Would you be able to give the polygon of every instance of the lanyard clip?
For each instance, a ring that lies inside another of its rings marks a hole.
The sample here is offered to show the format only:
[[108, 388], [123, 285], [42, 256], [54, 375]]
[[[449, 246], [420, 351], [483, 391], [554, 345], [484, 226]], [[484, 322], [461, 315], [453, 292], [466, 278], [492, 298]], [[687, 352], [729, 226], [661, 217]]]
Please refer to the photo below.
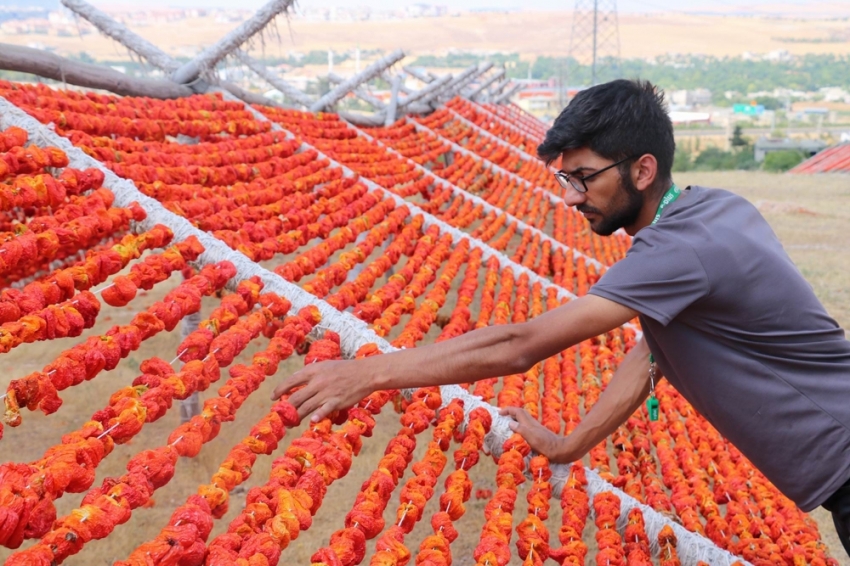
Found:
[[646, 402], [648, 415], [650, 421], [658, 421], [659, 415], [659, 402], [655, 394], [655, 380], [657, 376], [657, 366], [652, 355], [650, 355], [650, 363], [649, 372], [650, 386], [649, 397]]

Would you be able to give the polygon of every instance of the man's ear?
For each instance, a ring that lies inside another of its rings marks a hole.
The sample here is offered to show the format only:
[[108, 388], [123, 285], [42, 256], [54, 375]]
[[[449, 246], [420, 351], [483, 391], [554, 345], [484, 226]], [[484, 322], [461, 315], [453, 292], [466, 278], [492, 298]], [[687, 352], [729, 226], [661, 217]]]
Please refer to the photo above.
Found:
[[638, 190], [643, 191], [653, 186], [657, 178], [658, 165], [655, 156], [648, 154], [644, 154], [635, 160], [631, 168], [632, 178], [634, 185]]

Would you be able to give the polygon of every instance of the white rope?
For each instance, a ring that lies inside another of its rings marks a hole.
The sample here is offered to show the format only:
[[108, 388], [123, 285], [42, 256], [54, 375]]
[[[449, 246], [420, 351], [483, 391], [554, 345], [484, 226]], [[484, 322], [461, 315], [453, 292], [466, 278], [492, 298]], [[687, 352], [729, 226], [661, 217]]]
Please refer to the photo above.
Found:
[[430, 128], [419, 123], [419, 122], [408, 117], [405, 118], [406, 123], [413, 125], [416, 130], [421, 132], [423, 131], [435, 136], [451, 145], [454, 150], [464, 155], [470, 156], [484, 164], [488, 168], [507, 176], [519, 183], [523, 187], [536, 193], [540, 193], [554, 204], [560, 204], [567, 206], [565, 201], [560, 197], [550, 191], [537, 187], [525, 179], [509, 171], [481, 156], [463, 147], [451, 140], [441, 135]]
[[[576, 295], [538, 275], [531, 270], [515, 262], [499, 251], [441, 220], [401, 197], [389, 191], [370, 180], [359, 175], [348, 167], [322, 152], [307, 142], [302, 142], [298, 151], [311, 150], [317, 152], [319, 159], [328, 160], [332, 166], [339, 167], [347, 178], [358, 178], [367, 188], [371, 192], [379, 191], [393, 200], [398, 207], [406, 206], [413, 215], [422, 215], [424, 227], [439, 226], [441, 233], [451, 234], [453, 243], [457, 244], [462, 240], [467, 239], [471, 247], [480, 249], [482, 253], [482, 259], [486, 261], [492, 257], [496, 258], [503, 269], [510, 267], [517, 276], [521, 273], [526, 274], [532, 284], [539, 283], [543, 289], [552, 288], [556, 290], [558, 298], [564, 300], [576, 299]], [[285, 133], [288, 139], [293, 138], [292, 134], [254, 109], [245, 105], [259, 120], [272, 122], [272, 130]], [[233, 95], [222, 93], [226, 98]]]
[[[505, 216], [508, 220], [516, 224], [519, 231], [527, 231], [538, 236], [543, 241], [548, 241], [555, 248], [576, 258], [584, 258], [586, 263], [594, 266], [598, 269], [606, 269], [606, 266], [599, 261], [579, 251], [564, 244], [537, 228], [528, 224], [504, 210], [452, 183], [435, 175], [431, 171], [419, 164], [410, 160], [416, 169], [424, 174], [437, 184], [447, 186], [453, 193], [466, 201], [470, 201], [481, 206], [486, 211]], [[407, 158], [380, 140], [346, 122], [349, 128], [355, 129], [363, 137], [389, 152], [403, 159]]]
[[[695, 565], [701, 561], [713, 566], [731, 566], [735, 563], [749, 565], [747, 561], [717, 546], [704, 536], [690, 531], [651, 508], [618, 489], [600, 477], [598, 473], [585, 467], [587, 483], [586, 491], [591, 502], [596, 495], [608, 492], [616, 494], [620, 500], [620, 514], [616, 526], [621, 535], [625, 533], [629, 512], [636, 508], [642, 512], [645, 524], [645, 529], [653, 556], [659, 556], [660, 550], [658, 537], [663, 527], [670, 526], [677, 538], [676, 551], [681, 562], [685, 566]], [[557, 481], [554, 470], [550, 481]], [[562, 481], [570, 477], [569, 476], [557, 478]], [[591, 514], [595, 514], [591, 503]]]
[[536, 162], [540, 159], [531, 155], [519, 148], [499, 138], [490, 132], [467, 119], [450, 107], [444, 107], [451, 114], [454, 119], [459, 121], [477, 133], [483, 136], [497, 144], [513, 152], [517, 153], [525, 160], [529, 162]]
[[[477, 101], [467, 101], [466, 103], [472, 106], [474, 110], [484, 115], [489, 119], [516, 133], [517, 134], [527, 138], [532, 138], [534, 141], [538, 141], [535, 135], [523, 130], [515, 125], [505, 120], [493, 112]], [[456, 110], [452, 109], [453, 112], [459, 114]]]
[[[143, 194], [132, 181], [120, 178], [102, 164], [71, 144], [69, 140], [59, 135], [10, 103], [0, 96], [0, 127], [19, 126], [27, 131], [31, 142], [44, 146], [49, 145], [62, 149], [69, 159], [69, 166], [80, 169], [97, 168], [105, 174], [105, 185], [115, 194], [114, 206], [125, 207], [136, 201], [147, 213], [147, 218], [138, 224], [138, 230], [146, 230], [157, 224], [168, 226], [174, 233], [173, 243], [180, 242], [194, 234], [206, 250], [198, 259], [198, 263], [207, 264], [225, 260], [232, 261], [238, 273], [228, 284], [228, 288], [234, 289], [238, 282], [256, 275], [263, 281], [265, 291], [287, 297], [295, 311], [310, 305], [318, 306], [324, 321], [337, 319], [333, 328], [349, 347], [344, 353], [350, 357], [363, 345], [382, 341], [364, 322], [347, 313], [341, 313], [324, 301], [318, 300], [312, 295], [274, 273], [260, 266], [241, 253], [230, 248], [223, 242], [194, 226], [187, 220], [167, 210], [158, 201]], [[314, 334], [318, 335], [320, 331], [316, 329]]]
[[[156, 224], [164, 224], [174, 231], [174, 242], [182, 241], [194, 234], [207, 250], [199, 257], [199, 263], [204, 264], [227, 260], [234, 264], [238, 273], [227, 285], [232, 289], [240, 281], [256, 275], [264, 282], [264, 291], [273, 292], [288, 299], [296, 310], [312, 305], [318, 308], [323, 318], [317, 330], [329, 329], [339, 334], [343, 353], [350, 358], [362, 346], [373, 342], [384, 354], [398, 350], [376, 334], [364, 323], [349, 313], [336, 310], [328, 304], [253, 262], [238, 251], [233, 250], [217, 239], [193, 226], [185, 219], [167, 210], [157, 201], [141, 193], [132, 181], [121, 179], [102, 164], [0, 96], [0, 129], [17, 126], [27, 130], [31, 142], [44, 146], [49, 145], [62, 149], [69, 159], [69, 166], [82, 169], [97, 168], [106, 175], [105, 183], [115, 195], [115, 206], [126, 206], [135, 201], [146, 210], [148, 217], [137, 225], [142, 231]], [[730, 566], [736, 560], [746, 563], [718, 548], [709, 540], [699, 535], [688, 532], [671, 520], [639, 504], [619, 489], [601, 479], [595, 472], [586, 468], [588, 483], [588, 494], [591, 498], [599, 492], [613, 492], [621, 498], [621, 516], [626, 515], [631, 508], [639, 506], [644, 512], [647, 534], [657, 539], [657, 534], [663, 526], [670, 525], [679, 539], [681, 549], [679, 554], [684, 566], [696, 566], [697, 560], [707, 560], [711, 565]], [[509, 426], [512, 420], [498, 414], [498, 409], [456, 385], [440, 386], [444, 406], [456, 398], [464, 402], [464, 427], [472, 410], [484, 407], [492, 416], [491, 431], [485, 436], [484, 447], [497, 457], [501, 454], [504, 442], [513, 434]], [[551, 466], [553, 493], [557, 496], [569, 474], [569, 466], [556, 464]], [[432, 223], [460, 238], [469, 238], [455, 229], [435, 219]], [[415, 211], [420, 209], [398, 197], [397, 201]], [[483, 249], [489, 249], [495, 258], [502, 255], [488, 246], [477, 244]]]

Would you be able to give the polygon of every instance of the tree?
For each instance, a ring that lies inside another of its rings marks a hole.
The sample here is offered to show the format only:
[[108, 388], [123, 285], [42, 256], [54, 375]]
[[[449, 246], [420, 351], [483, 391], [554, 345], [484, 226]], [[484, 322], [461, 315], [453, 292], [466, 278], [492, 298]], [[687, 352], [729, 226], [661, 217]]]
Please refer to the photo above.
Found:
[[743, 137], [742, 133], [742, 129], [740, 125], [736, 125], [733, 130], [733, 134], [730, 140], [732, 147], [737, 148], [741, 148], [749, 146], [749, 141]]
[[692, 168], [691, 153], [687, 150], [678, 147], [675, 152], [672, 168], [672, 172], [683, 172], [688, 171]]

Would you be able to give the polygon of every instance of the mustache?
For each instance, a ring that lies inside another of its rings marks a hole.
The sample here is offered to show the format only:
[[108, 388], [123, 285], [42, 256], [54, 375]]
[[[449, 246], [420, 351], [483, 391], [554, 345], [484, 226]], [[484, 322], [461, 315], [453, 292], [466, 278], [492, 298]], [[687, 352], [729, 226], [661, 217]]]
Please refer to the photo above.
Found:
[[583, 204], [576, 207], [576, 210], [580, 212], [581, 213], [589, 213], [602, 214], [600, 210], [594, 207]]

